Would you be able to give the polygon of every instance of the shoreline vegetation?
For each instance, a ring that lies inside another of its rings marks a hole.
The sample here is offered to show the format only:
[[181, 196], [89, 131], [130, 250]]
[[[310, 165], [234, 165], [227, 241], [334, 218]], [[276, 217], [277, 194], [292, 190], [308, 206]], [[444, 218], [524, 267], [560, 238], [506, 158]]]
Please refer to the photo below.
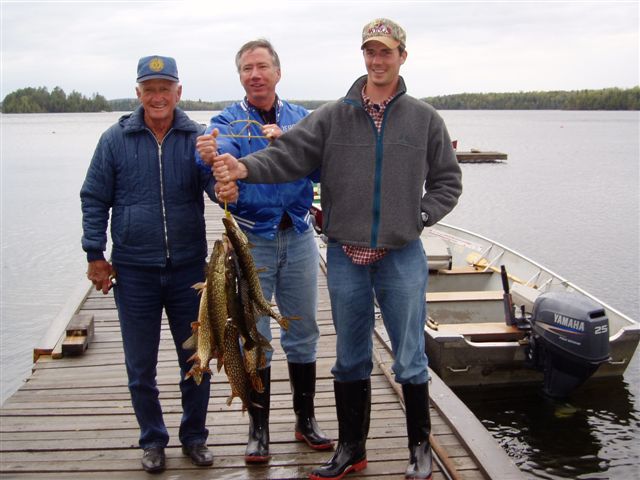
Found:
[[[421, 98], [439, 110], [610, 110], [636, 111], [640, 109], [640, 85], [632, 88], [609, 88], [593, 90], [513, 92], [507, 93], [465, 93]], [[87, 97], [74, 90], [68, 96], [61, 87], [56, 86], [50, 93], [46, 87], [30, 87], [17, 90], [5, 96], [1, 105], [1, 113], [62, 113], [120, 111], [133, 111], [139, 103], [136, 98], [115, 99], [109, 100], [97, 93]], [[181, 100], [179, 106], [185, 111], [221, 110], [238, 100], [219, 101]], [[289, 100], [312, 111], [328, 101], [326, 100]]]

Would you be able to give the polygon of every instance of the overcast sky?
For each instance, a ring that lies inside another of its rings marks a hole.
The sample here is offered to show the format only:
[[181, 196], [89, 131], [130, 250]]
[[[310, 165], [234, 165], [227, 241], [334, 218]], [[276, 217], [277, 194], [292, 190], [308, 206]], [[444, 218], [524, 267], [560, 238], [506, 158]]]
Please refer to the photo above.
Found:
[[639, 1], [630, 1], [398, 1], [354, 0], [332, 1], [236, 0], [224, 1], [1, 1], [2, 97], [21, 87], [59, 86], [69, 94], [73, 89], [87, 96], [97, 92], [109, 99], [133, 97], [138, 57], [154, 54], [173, 56], [177, 61], [185, 99], [220, 100], [239, 99], [243, 94], [234, 65], [235, 52], [244, 42], [260, 37], [268, 38], [280, 53], [283, 77], [277, 88], [280, 96], [290, 99], [334, 99], [343, 95], [356, 77], [365, 72], [360, 47], [362, 26], [375, 17], [389, 17], [403, 26], [407, 33], [408, 59], [401, 71], [413, 96], [420, 97], [468, 92], [504, 92], [593, 89], [612, 87], [630, 88], [639, 84]]

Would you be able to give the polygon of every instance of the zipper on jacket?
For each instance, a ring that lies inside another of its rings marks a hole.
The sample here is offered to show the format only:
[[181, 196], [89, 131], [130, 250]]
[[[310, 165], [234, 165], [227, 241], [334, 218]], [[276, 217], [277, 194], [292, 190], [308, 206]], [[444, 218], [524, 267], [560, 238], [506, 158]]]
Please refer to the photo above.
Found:
[[161, 143], [157, 141], [155, 135], [149, 130], [157, 144], [158, 148], [159, 176], [160, 186], [161, 204], [163, 228], [164, 233], [165, 245], [165, 251], [166, 259], [170, 259], [170, 252], [169, 245], [167, 221], [164, 194], [163, 167], [163, 153], [162, 146], [165, 140], [171, 133], [174, 129], [170, 129], [164, 137]]
[[389, 109], [391, 105], [404, 93], [400, 92], [388, 103], [383, 116], [379, 132], [373, 119], [368, 113], [362, 104], [351, 100], [345, 100], [345, 102], [353, 105], [363, 110], [369, 120], [376, 139], [374, 183], [374, 193], [372, 209], [372, 224], [370, 240], [371, 248], [377, 248], [377, 241], [380, 225], [381, 199], [382, 168], [383, 158], [383, 135]]

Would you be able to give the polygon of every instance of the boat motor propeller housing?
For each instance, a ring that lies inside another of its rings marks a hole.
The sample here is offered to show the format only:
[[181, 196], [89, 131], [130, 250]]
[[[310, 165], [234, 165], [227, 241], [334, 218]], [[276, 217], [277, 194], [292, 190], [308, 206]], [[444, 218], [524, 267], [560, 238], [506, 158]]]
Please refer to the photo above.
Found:
[[527, 365], [544, 372], [544, 393], [553, 397], [565, 397], [590, 377], [602, 363], [609, 361], [610, 357], [609, 332], [609, 322], [603, 307], [587, 297], [569, 292], [548, 292], [542, 294], [536, 299], [530, 319], [531, 327], [529, 338], [529, 345], [526, 351]]

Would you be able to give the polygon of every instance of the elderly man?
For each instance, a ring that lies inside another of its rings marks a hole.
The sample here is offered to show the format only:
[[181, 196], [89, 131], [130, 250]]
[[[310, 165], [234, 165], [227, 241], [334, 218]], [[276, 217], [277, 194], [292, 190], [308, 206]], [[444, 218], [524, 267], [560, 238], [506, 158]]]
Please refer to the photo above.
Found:
[[[313, 230], [310, 225], [309, 209], [313, 200], [313, 179], [318, 179], [315, 175], [276, 185], [238, 183], [239, 189], [228, 208], [252, 244], [251, 254], [260, 270], [259, 277], [265, 298], [270, 299], [275, 295], [276, 304], [283, 315], [298, 318], [290, 323], [288, 330], [281, 330], [280, 343], [287, 357], [290, 382], [293, 394], [293, 408], [296, 416], [295, 437], [317, 450], [330, 449], [333, 443], [318, 426], [314, 414], [314, 403], [316, 372], [316, 354], [319, 332], [316, 319], [319, 258]], [[207, 132], [217, 131], [221, 134], [215, 139], [209, 134], [198, 139], [198, 145], [207, 145], [202, 155], [216, 151], [243, 157], [263, 149], [309, 113], [303, 107], [286, 102], [276, 95], [276, 86], [281, 77], [280, 59], [272, 44], [263, 38], [245, 43], [238, 51], [235, 60], [241, 83], [246, 93], [244, 100], [230, 106], [212, 119]], [[258, 370], [265, 388], [262, 393], [251, 391], [253, 406], [249, 407], [249, 436], [244, 459], [249, 463], [262, 463], [269, 460], [270, 365], [272, 352], [267, 352], [266, 368]], [[269, 317], [260, 317], [257, 327], [260, 333], [270, 341], [272, 336]]]
[[[208, 376], [198, 385], [184, 377], [189, 369], [187, 361], [191, 353], [180, 346], [191, 334], [191, 323], [197, 318], [199, 299], [191, 285], [203, 281], [207, 249], [205, 232], [203, 191], [214, 197], [212, 178], [195, 165], [194, 150], [196, 137], [202, 133], [202, 128], [177, 107], [182, 92], [175, 59], [155, 55], [142, 58], [138, 62], [136, 94], [142, 104], [133, 113], [123, 116], [101, 136], [80, 193], [83, 217], [82, 246], [88, 258], [88, 277], [98, 290], [106, 294], [113, 287], [120, 322], [130, 394], [140, 429], [139, 445], [144, 450], [142, 465], [145, 471], [155, 473], [165, 469], [165, 449], [169, 439], [158, 397], [156, 378], [162, 313], [165, 309], [178, 356], [183, 413], [178, 431], [183, 453], [199, 466], [212, 465], [213, 456], [206, 446], [208, 431], [205, 426], [210, 389]], [[111, 213], [112, 264], [105, 260], [106, 230]]]
[[378, 301], [394, 353], [393, 370], [404, 394], [409, 445], [409, 461], [406, 478], [430, 479], [432, 474], [432, 457], [428, 438], [430, 431], [427, 360], [424, 348], [425, 298], [428, 276], [428, 267], [420, 236], [423, 227], [436, 223], [454, 208], [462, 191], [461, 174], [444, 121], [431, 106], [406, 94], [405, 84], [399, 72], [407, 57], [405, 31], [393, 21], [382, 18], [369, 22], [363, 29], [361, 46], [368, 75], [358, 78], [343, 99], [323, 106], [301, 121], [292, 132], [284, 135], [268, 149], [243, 158], [240, 162], [228, 154], [211, 158], [217, 180], [224, 184], [217, 195], [223, 199], [234, 192], [233, 180], [241, 179], [245, 182], [280, 182], [302, 177], [321, 166], [322, 200], [325, 233], [328, 237], [328, 284], [337, 339], [337, 359], [332, 370], [339, 428], [339, 443], [331, 460], [311, 472], [310, 479], [340, 479], [347, 473], [364, 469], [367, 464], [366, 447], [371, 405], [370, 375], [372, 368], [372, 331], [374, 327], [374, 295]]

